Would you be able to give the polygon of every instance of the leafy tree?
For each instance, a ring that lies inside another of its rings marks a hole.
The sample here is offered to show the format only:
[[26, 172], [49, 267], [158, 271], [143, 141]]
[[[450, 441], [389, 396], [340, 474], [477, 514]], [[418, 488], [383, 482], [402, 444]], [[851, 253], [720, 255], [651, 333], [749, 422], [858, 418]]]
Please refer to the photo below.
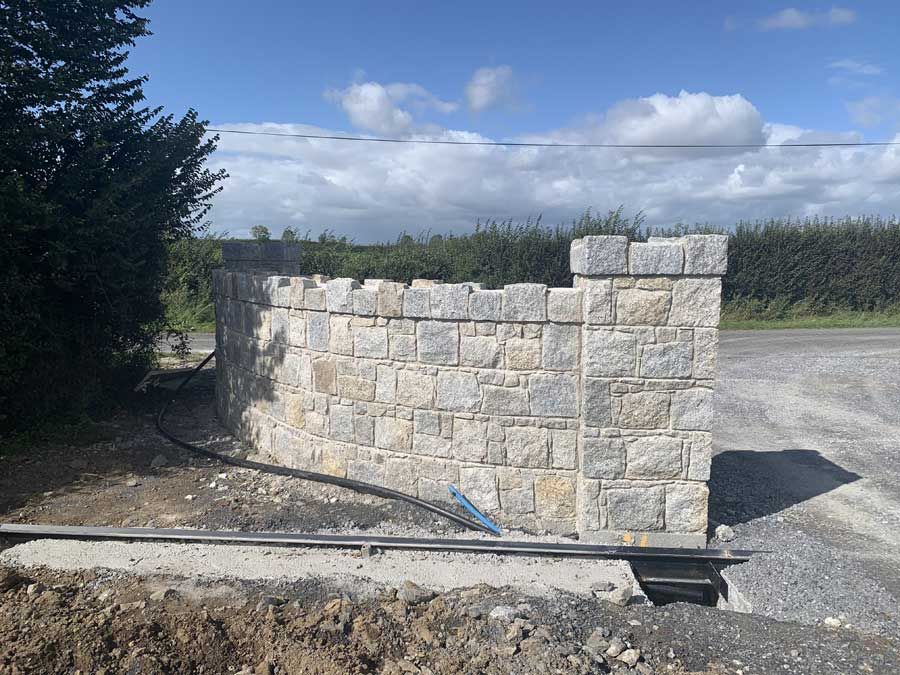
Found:
[[297, 241], [298, 239], [296, 232], [291, 227], [286, 227], [283, 232], [281, 238], [282, 241], [292, 243]]
[[112, 384], [126, 384], [129, 375], [154, 359], [157, 335], [165, 327], [160, 296], [166, 264], [166, 245], [205, 229], [204, 218], [225, 171], [212, 172], [204, 166], [218, 139], [205, 137], [206, 125], [192, 109], [180, 120], [143, 105], [145, 76], [131, 77], [124, 63], [136, 39], [150, 34], [147, 20], [135, 14], [150, 0], [0, 0], [0, 307], [0, 429], [24, 426], [36, 416], [51, 412], [81, 412], [113, 393]]
[[255, 225], [251, 227], [251, 236], [254, 240], [261, 241], [268, 241], [272, 238], [268, 227], [261, 225]]

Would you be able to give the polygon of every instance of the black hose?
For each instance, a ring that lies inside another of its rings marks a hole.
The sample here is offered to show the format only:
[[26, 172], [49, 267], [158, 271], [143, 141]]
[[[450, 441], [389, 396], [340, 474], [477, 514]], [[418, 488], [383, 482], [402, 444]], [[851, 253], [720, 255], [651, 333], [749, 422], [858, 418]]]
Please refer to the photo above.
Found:
[[372, 484], [345, 478], [231, 457], [191, 444], [178, 438], [166, 430], [163, 425], [164, 417], [169, 407], [188, 383], [215, 355], [214, 350], [178, 385], [172, 397], [161, 408], [156, 419], [156, 428], [162, 436], [179, 447], [225, 464], [272, 474], [324, 483], [383, 498], [399, 500], [426, 510], [471, 530], [494, 534], [490, 529], [480, 523], [472, 521], [442, 507], [395, 490]]

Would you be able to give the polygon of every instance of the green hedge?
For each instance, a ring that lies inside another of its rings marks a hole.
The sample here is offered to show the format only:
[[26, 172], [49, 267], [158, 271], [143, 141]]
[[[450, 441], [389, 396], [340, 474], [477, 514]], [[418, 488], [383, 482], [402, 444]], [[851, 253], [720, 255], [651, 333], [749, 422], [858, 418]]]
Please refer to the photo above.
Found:
[[[738, 224], [729, 235], [729, 270], [724, 281], [724, 299], [730, 316], [742, 319], [779, 319], [828, 314], [840, 311], [893, 311], [900, 303], [900, 224], [894, 219], [863, 217], [834, 220], [811, 219], [803, 221], [777, 220]], [[628, 218], [620, 209], [599, 217], [588, 211], [569, 225], [545, 226], [540, 221], [521, 223], [491, 221], [476, 226], [472, 234], [401, 236], [394, 243], [363, 245], [325, 233], [316, 240], [303, 239], [302, 265], [304, 273], [322, 273], [332, 277], [383, 278], [406, 281], [421, 278], [481, 282], [492, 288], [523, 281], [539, 282], [558, 287], [570, 286], [569, 246], [572, 239], [590, 234], [620, 234], [639, 241], [651, 236], [673, 236], [694, 232], [725, 232], [722, 228], [707, 226], [681, 226], [653, 229], [644, 226], [641, 214]], [[208, 238], [176, 243], [170, 250], [171, 262], [164, 298], [170, 320], [184, 327], [200, 326], [212, 320], [208, 271], [220, 261], [220, 241]]]

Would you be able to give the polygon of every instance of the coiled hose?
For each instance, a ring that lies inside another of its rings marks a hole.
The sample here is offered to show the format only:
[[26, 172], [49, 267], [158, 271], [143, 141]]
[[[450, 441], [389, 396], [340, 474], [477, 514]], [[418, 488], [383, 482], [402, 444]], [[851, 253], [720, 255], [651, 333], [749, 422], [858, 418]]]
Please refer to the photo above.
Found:
[[435, 514], [465, 528], [494, 535], [491, 529], [481, 523], [470, 520], [438, 505], [398, 491], [372, 484], [331, 475], [301, 470], [231, 457], [191, 444], [178, 438], [164, 428], [163, 422], [169, 407], [188, 383], [215, 355], [214, 350], [178, 385], [172, 396], [161, 408], [156, 419], [156, 427], [160, 434], [174, 444], [193, 453], [215, 460], [227, 465], [260, 471], [266, 473], [333, 485], [382, 498], [402, 501]]

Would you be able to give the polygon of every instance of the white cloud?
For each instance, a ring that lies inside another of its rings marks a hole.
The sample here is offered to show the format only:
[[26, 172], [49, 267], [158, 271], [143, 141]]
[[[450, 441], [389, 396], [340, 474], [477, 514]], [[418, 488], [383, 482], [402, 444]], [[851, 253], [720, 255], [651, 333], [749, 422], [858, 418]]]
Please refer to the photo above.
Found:
[[844, 59], [830, 62], [827, 68], [855, 75], [877, 75], [882, 74], [883, 70], [881, 67], [870, 63], [858, 61], [851, 59]]
[[452, 112], [458, 108], [458, 104], [440, 99], [418, 84], [398, 83], [383, 85], [376, 82], [353, 83], [343, 90], [332, 89], [325, 92], [326, 98], [339, 104], [355, 127], [387, 135], [402, 135], [411, 130], [413, 123], [413, 116], [408, 110], [401, 108], [399, 104], [408, 104], [417, 110], [433, 109], [444, 114]]
[[834, 7], [826, 11], [816, 12], [804, 11], [789, 7], [759, 20], [758, 25], [762, 30], [798, 30], [820, 25], [847, 25], [855, 22], [857, 17], [855, 11], [846, 8]]
[[889, 96], [869, 96], [856, 101], [848, 102], [846, 106], [852, 120], [863, 127], [875, 127], [887, 121], [895, 121], [900, 119], [900, 99]]
[[512, 68], [506, 64], [495, 67], [483, 67], [476, 70], [466, 87], [466, 97], [470, 111], [477, 112], [497, 107], [514, 105], [516, 101], [516, 86]]
[[[478, 218], [525, 218], [542, 214], [546, 223], [566, 222], [589, 206], [602, 210], [623, 204], [628, 211], [644, 210], [651, 224], [701, 221], [730, 226], [738, 220], [791, 215], [900, 212], [900, 148], [811, 148], [732, 150], [643, 150], [523, 148], [471, 146], [397, 145], [236, 135], [223, 135], [210, 163], [231, 173], [210, 214], [216, 230], [242, 235], [255, 223], [266, 223], [276, 232], [288, 225], [316, 233], [327, 227], [362, 241], [394, 239], [401, 230], [467, 231]], [[829, 133], [766, 121], [746, 97], [682, 92], [675, 96], [660, 94], [621, 102], [575, 126], [521, 136], [518, 140], [619, 143], [771, 143], [858, 140], [856, 133]], [[335, 131], [301, 124], [244, 124], [222, 124], [227, 129], [329, 134]], [[455, 140], [491, 140], [469, 130], [433, 129], [428, 138]]]

